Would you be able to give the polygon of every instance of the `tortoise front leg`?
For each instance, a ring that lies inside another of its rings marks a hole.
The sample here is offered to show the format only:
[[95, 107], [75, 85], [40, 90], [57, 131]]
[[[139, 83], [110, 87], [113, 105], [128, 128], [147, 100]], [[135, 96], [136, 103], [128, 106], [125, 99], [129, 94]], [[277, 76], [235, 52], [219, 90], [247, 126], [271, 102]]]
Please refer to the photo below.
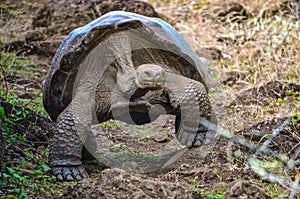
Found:
[[208, 96], [206, 87], [202, 83], [185, 77], [170, 73], [166, 73], [166, 82], [165, 86], [172, 106], [177, 109], [175, 125], [176, 129], [176, 136], [179, 141], [184, 145], [188, 146], [188, 147], [201, 145], [204, 140], [205, 140], [208, 129], [201, 125], [201, 121], [207, 120], [215, 124], [217, 123], [216, 119], [212, 111], [212, 108]]
[[53, 174], [61, 181], [66, 180], [68, 181], [73, 180], [80, 180], [89, 176], [86, 172], [81, 166], [81, 157], [83, 146], [87, 138], [88, 133], [91, 129], [92, 117], [92, 111], [94, 107], [94, 102], [93, 97], [91, 97], [89, 93], [81, 93], [77, 94], [70, 104], [60, 115], [57, 120], [57, 131], [52, 140], [50, 145], [49, 162], [52, 169]]

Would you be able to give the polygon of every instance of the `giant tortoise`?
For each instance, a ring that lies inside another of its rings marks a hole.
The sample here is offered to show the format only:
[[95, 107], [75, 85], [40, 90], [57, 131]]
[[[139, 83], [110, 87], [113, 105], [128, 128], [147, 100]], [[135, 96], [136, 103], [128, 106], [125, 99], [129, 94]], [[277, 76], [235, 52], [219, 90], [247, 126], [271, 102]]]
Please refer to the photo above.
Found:
[[[51, 67], [43, 84], [43, 104], [50, 117], [57, 123], [57, 131], [52, 140], [50, 147], [49, 162], [54, 174], [58, 180], [79, 180], [88, 176], [81, 166], [82, 151], [84, 146], [89, 146], [88, 142], [92, 124], [100, 123], [112, 119], [117, 119], [136, 124], [143, 124], [151, 122], [161, 114], [172, 114], [176, 116], [175, 123], [176, 137], [180, 143], [189, 147], [201, 145], [208, 130], [207, 126], [202, 125], [201, 121], [216, 122], [208, 96], [208, 83], [207, 67], [189, 46], [180, 34], [170, 25], [161, 19], [148, 17], [123, 11], [114, 11], [104, 15], [84, 26], [73, 30], [64, 40], [58, 49], [52, 62]], [[165, 110], [155, 109], [156, 105], [160, 105]]]

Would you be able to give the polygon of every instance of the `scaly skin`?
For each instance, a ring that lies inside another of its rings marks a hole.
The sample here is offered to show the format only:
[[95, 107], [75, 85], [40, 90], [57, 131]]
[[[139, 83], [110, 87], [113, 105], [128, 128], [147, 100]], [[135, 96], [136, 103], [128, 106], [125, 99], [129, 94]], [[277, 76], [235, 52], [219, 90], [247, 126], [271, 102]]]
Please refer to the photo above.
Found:
[[81, 166], [81, 157], [83, 146], [86, 140], [91, 127], [92, 119], [92, 112], [94, 107], [94, 103], [93, 96], [89, 93], [78, 93], [75, 97], [72, 102], [60, 115], [58, 119], [58, 129], [52, 140], [50, 147], [49, 159], [50, 165], [53, 169], [53, 173], [59, 181], [66, 180], [68, 181], [73, 180], [80, 180], [84, 178], [89, 176]]
[[216, 119], [213, 114], [211, 104], [210, 104], [206, 88], [203, 84], [199, 82], [185, 77], [170, 73], [166, 73], [166, 82], [165, 86], [170, 99], [171, 105], [177, 109], [180, 109], [180, 114], [177, 114], [176, 119], [176, 136], [179, 141], [184, 145], [189, 147], [196, 146], [200, 146], [204, 140], [208, 130], [199, 123], [204, 119], [216, 124]]

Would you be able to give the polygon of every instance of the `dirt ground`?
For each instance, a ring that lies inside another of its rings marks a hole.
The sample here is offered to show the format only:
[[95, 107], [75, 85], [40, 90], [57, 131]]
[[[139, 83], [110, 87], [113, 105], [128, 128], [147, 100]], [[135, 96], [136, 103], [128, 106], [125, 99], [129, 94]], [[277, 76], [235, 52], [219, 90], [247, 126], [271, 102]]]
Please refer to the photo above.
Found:
[[[142, 126], [129, 125], [121, 122], [111, 121], [93, 127], [93, 132], [102, 148], [113, 148], [118, 151], [129, 151], [137, 153], [148, 153], [167, 154], [166, 158], [158, 161], [144, 156], [141, 164], [127, 160], [129, 165], [124, 164], [123, 159], [117, 156], [113, 161], [106, 160], [106, 166], [115, 168], [106, 168], [99, 174], [94, 170], [95, 165], [100, 168], [104, 166], [98, 162], [85, 161], [85, 167], [91, 177], [75, 183], [48, 182], [58, 184], [59, 192], [41, 191], [32, 195], [33, 198], [214, 198], [287, 198], [300, 198], [299, 186], [300, 116], [299, 109], [300, 75], [300, 48], [299, 21], [300, 3], [296, 1], [267, 1], [267, 3], [236, 1], [221, 1], [217, 0], [205, 1], [162, 1], [150, 0], [146, 2], [118, 0], [49, 0], [24, 1], [4, 0], [0, 5], [0, 47], [3, 52], [13, 52], [19, 57], [32, 63], [29, 67], [33, 71], [33, 75], [7, 72], [2, 64], [0, 87], [4, 92], [13, 93], [17, 98], [30, 100], [25, 107], [27, 115], [20, 121], [15, 130], [27, 140], [6, 148], [4, 164], [12, 167], [19, 162], [9, 162], [10, 159], [26, 156], [21, 150], [28, 146], [33, 151], [47, 146], [55, 130], [55, 125], [43, 111], [37, 113], [30, 109], [41, 106], [41, 93], [42, 83], [56, 50], [63, 39], [72, 29], [82, 26], [94, 19], [112, 10], [125, 10], [153, 17], [161, 17], [171, 24], [180, 32], [199, 55], [211, 60], [212, 86], [210, 96], [219, 124], [217, 143], [208, 151], [202, 148], [184, 148], [177, 143], [174, 133], [174, 116], [162, 116], [150, 124]], [[0, 102], [8, 118], [13, 116], [16, 110], [24, 110], [24, 105], [10, 103], [1, 95]], [[256, 150], [269, 141], [268, 147], [260, 153]], [[282, 21], [298, 26], [285, 25]], [[2, 194], [7, 194], [4, 185]], [[31, 142], [36, 143], [34, 147], [30, 146]], [[180, 149], [173, 154], [174, 148]]]

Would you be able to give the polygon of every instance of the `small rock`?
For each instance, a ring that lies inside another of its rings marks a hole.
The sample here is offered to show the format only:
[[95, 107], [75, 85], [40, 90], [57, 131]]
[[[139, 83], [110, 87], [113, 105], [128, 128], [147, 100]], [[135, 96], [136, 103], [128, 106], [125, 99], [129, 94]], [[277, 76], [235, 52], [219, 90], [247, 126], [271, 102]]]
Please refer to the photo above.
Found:
[[164, 143], [168, 141], [168, 135], [166, 134], [159, 133], [155, 135], [154, 134], [153, 140], [158, 143]]
[[35, 41], [44, 40], [44, 35], [40, 32], [35, 30], [32, 30], [28, 31], [24, 33], [25, 37], [26, 44], [27, 43], [29, 43]]

